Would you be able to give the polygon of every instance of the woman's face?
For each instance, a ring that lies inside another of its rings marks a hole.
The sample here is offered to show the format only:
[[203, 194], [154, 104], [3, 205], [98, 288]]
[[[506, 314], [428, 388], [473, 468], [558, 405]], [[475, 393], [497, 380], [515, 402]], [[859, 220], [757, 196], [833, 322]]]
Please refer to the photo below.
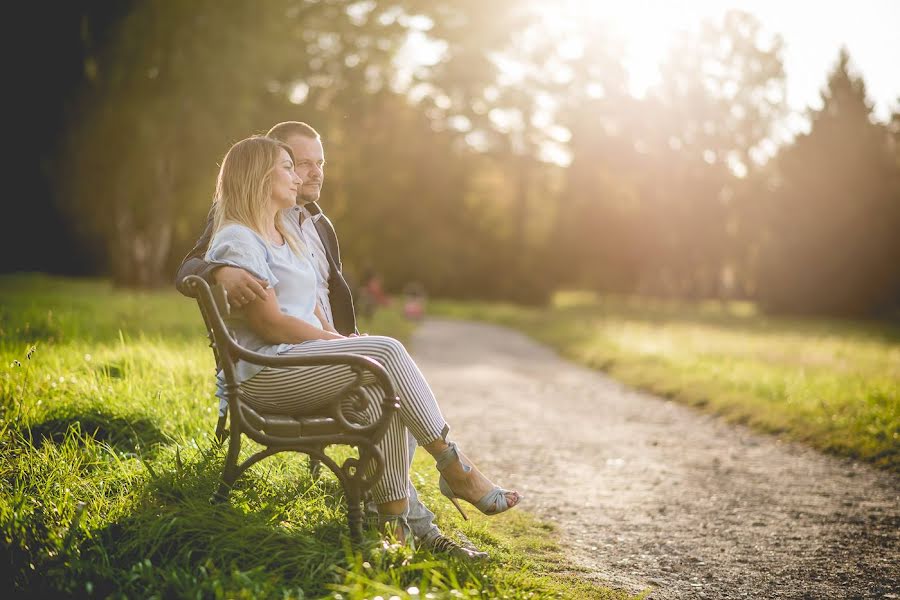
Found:
[[294, 166], [289, 154], [281, 148], [271, 176], [272, 185], [271, 198], [272, 205], [277, 209], [290, 208], [295, 205], [298, 191], [303, 181], [297, 176], [294, 170]]

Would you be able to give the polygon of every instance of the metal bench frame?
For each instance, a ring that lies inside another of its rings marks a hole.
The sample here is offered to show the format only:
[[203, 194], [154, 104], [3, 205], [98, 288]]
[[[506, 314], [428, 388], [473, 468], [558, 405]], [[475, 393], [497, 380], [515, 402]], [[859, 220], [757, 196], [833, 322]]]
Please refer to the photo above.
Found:
[[[198, 302], [216, 360], [217, 372], [223, 372], [227, 405], [225, 415], [219, 417], [215, 436], [221, 442], [228, 438], [229, 443], [220, 485], [214, 496], [215, 501], [226, 501], [235, 482], [250, 466], [274, 454], [287, 451], [304, 453], [310, 457], [311, 469], [315, 474], [319, 464], [324, 464], [334, 473], [343, 488], [347, 504], [350, 535], [354, 542], [362, 538], [363, 511], [362, 504], [365, 494], [384, 472], [384, 458], [375, 444], [382, 439], [399, 405], [399, 400], [390, 376], [378, 362], [362, 355], [347, 353], [322, 354], [314, 356], [271, 356], [253, 352], [239, 345], [227, 327], [224, 318], [230, 311], [224, 289], [218, 285], [211, 287], [200, 277], [192, 275], [184, 278], [184, 284]], [[278, 367], [347, 365], [356, 377], [318, 414], [301, 416], [258, 412], [242, 401], [235, 369], [238, 359], [262, 366]], [[364, 409], [369, 398], [359, 392], [366, 371], [374, 376], [383, 394], [380, 419], [368, 424], [355, 423], [344, 413], [348, 407]], [[357, 448], [359, 457], [349, 457], [340, 464], [324, 453], [330, 445], [345, 445]], [[238, 464], [243, 434], [265, 447]], [[376, 468], [371, 476], [365, 475], [370, 461]], [[230, 415], [230, 430], [226, 430], [226, 422]]]

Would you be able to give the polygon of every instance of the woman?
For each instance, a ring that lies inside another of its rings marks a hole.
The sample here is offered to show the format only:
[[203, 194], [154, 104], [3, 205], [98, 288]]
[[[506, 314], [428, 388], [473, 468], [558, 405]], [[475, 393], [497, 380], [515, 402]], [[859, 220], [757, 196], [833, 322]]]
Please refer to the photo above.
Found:
[[[379, 446], [385, 458], [385, 474], [370, 490], [383, 520], [394, 524], [397, 535], [402, 538], [406, 531], [408, 463], [406, 433], [408, 427], [422, 447], [436, 458], [441, 492], [465, 515], [456, 499], [464, 499], [486, 514], [497, 514], [515, 506], [522, 497], [517, 492], [500, 489], [474, 468], [453, 442], [447, 442], [448, 426], [425, 379], [401, 343], [392, 338], [377, 336], [342, 336], [330, 326], [316, 298], [316, 274], [299, 229], [295, 201], [301, 180], [296, 176], [290, 147], [268, 137], [252, 137], [236, 143], [226, 154], [218, 176], [215, 198], [214, 233], [205, 260], [242, 268], [268, 281], [267, 298], [237, 309], [231, 323], [239, 344], [263, 354], [303, 354], [346, 352], [364, 355], [379, 361], [391, 375], [400, 397], [400, 408]], [[251, 407], [290, 414], [314, 413], [355, 377], [348, 368], [340, 366], [279, 368], [260, 367], [241, 361], [237, 365], [243, 398]], [[364, 414], [372, 419], [381, 411], [378, 401], [372, 401]], [[377, 397], [375, 387], [366, 387], [363, 391]], [[294, 391], [303, 388], [302, 398]]]

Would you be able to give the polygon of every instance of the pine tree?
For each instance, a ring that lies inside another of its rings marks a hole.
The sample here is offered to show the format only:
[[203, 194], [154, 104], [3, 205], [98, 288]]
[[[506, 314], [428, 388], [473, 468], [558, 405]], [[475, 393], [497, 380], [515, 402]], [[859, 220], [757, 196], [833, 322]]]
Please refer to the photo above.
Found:
[[771, 311], [844, 315], [868, 315], [885, 308], [897, 283], [898, 257], [895, 239], [900, 231], [900, 189], [897, 184], [898, 168], [891, 148], [888, 128], [873, 121], [871, 103], [867, 100], [864, 81], [852, 72], [848, 52], [843, 49], [822, 93], [823, 108], [811, 113], [810, 133], [801, 136], [777, 158], [773, 188], [765, 206], [767, 228], [761, 263], [760, 294], [764, 306]]

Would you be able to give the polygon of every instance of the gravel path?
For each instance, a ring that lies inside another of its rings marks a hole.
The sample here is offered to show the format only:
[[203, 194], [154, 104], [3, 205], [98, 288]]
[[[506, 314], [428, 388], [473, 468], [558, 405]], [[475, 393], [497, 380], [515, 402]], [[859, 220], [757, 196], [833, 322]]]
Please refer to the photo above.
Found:
[[455, 438], [489, 477], [525, 494], [523, 508], [556, 523], [568, 555], [594, 579], [633, 592], [651, 588], [650, 598], [900, 598], [900, 478], [864, 465], [825, 456], [807, 448], [755, 433], [658, 397], [632, 390], [601, 374], [573, 364], [518, 333], [500, 327], [456, 321], [427, 320], [413, 337], [411, 349], [439, 398]]

